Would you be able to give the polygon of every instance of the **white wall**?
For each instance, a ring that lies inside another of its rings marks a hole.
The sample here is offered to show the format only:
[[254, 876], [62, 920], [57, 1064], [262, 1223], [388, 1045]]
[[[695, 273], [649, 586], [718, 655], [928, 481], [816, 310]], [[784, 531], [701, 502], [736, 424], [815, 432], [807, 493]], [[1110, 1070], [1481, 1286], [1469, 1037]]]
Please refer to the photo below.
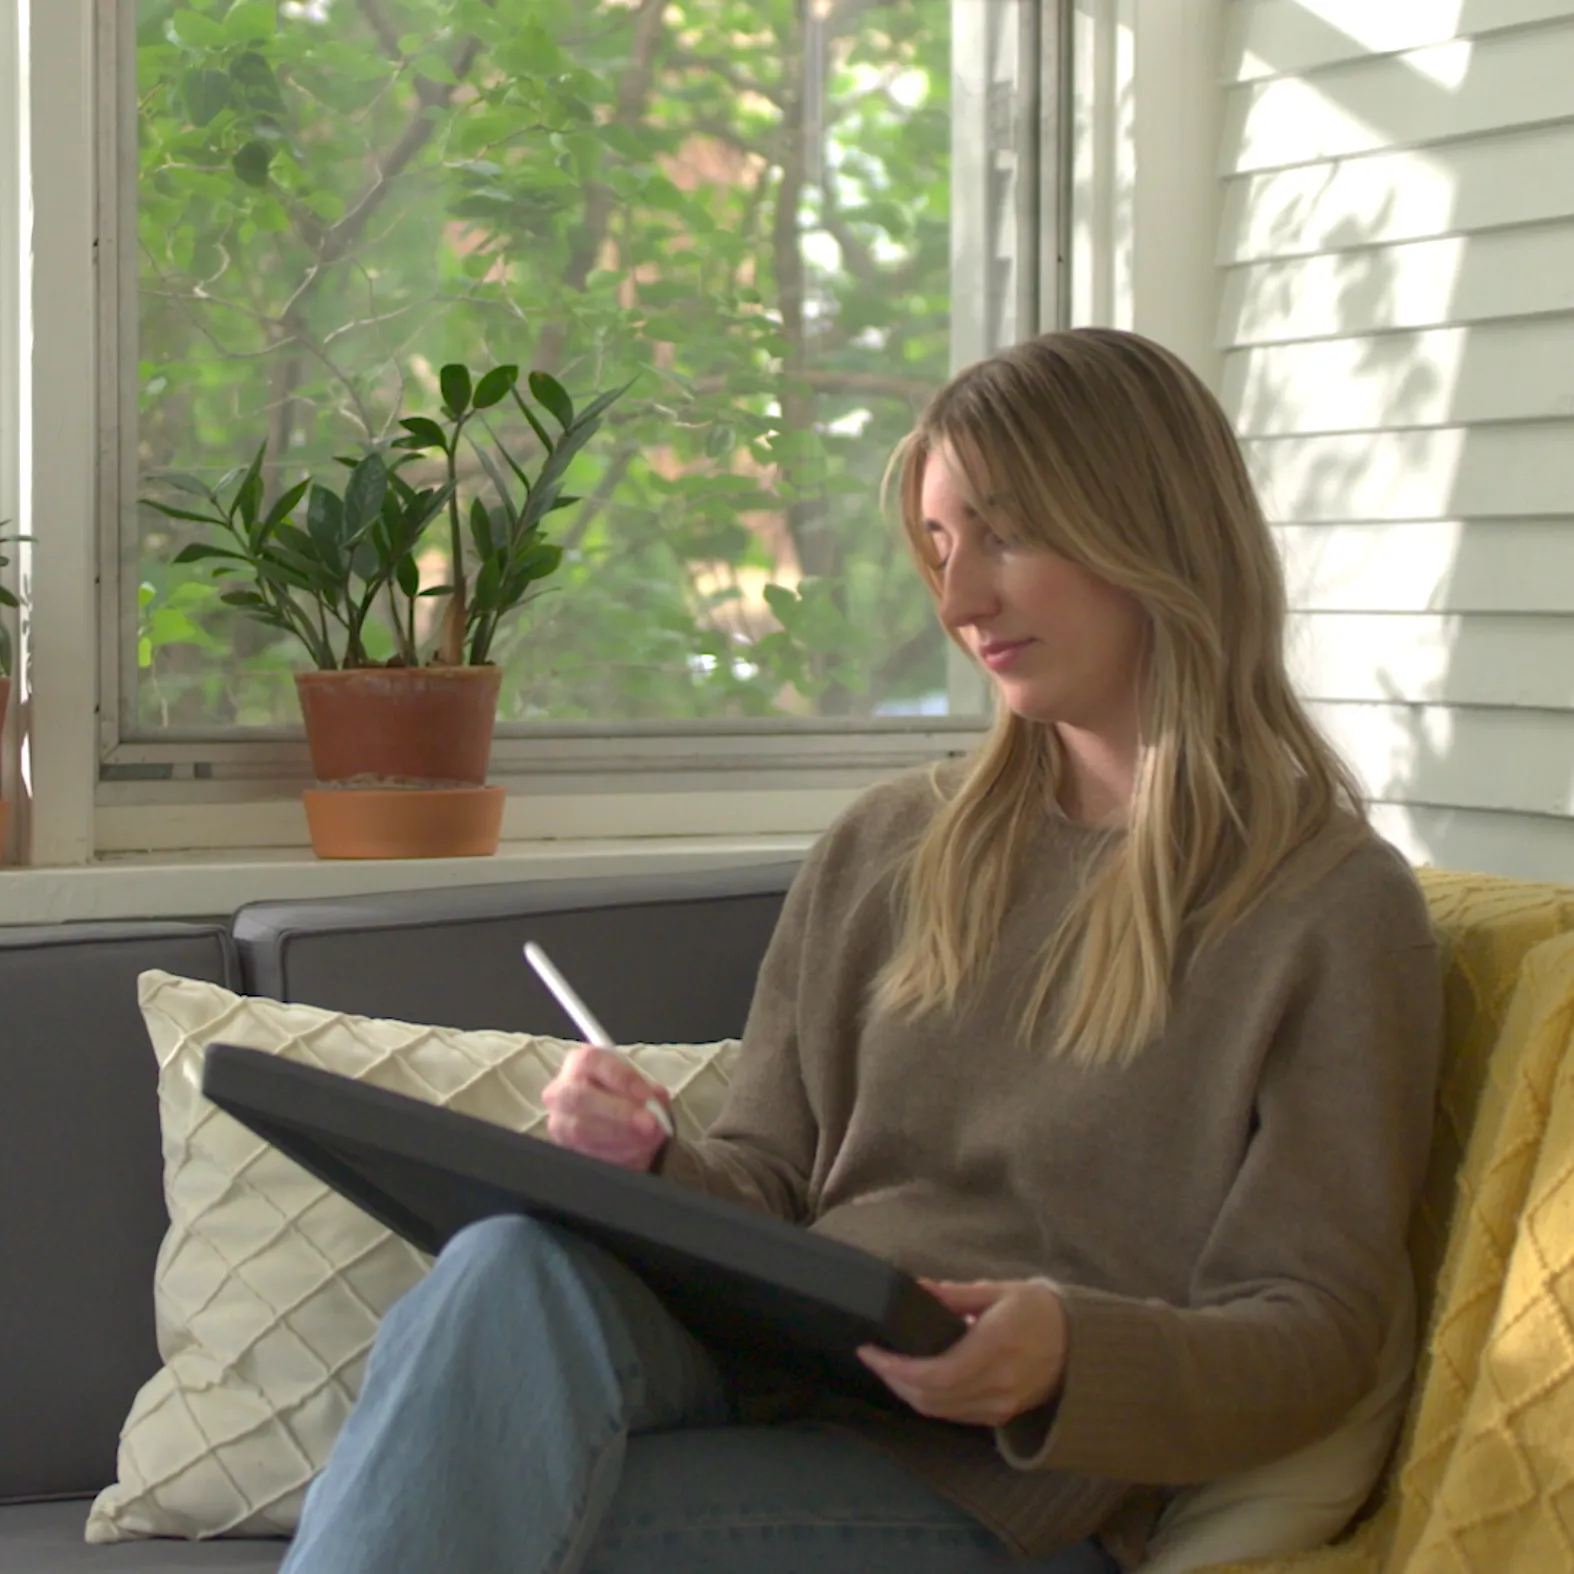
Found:
[[1380, 803], [1380, 823], [1412, 856], [1444, 865], [1574, 881], [1574, 0], [1224, 0], [1218, 346], [1221, 390], [1244, 441], [1286, 554], [1295, 613], [1292, 649], [1301, 685]]

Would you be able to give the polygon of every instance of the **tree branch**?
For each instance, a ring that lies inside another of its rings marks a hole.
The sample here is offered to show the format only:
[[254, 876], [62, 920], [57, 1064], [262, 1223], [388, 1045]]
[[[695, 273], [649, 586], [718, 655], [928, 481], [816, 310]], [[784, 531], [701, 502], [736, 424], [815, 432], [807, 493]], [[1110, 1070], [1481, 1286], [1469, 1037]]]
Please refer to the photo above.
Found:
[[[388, 197], [393, 182], [432, 137], [436, 123], [429, 111], [449, 104], [458, 84], [466, 78], [481, 50], [480, 40], [474, 37], [465, 39], [451, 65], [457, 82], [441, 85], [419, 77], [414, 84], [418, 109], [387, 153], [378, 162], [376, 174], [362, 194], [324, 235], [315, 260], [279, 317], [288, 324], [296, 321], [301, 308], [319, 285], [327, 269], [340, 259], [359, 239], [371, 217]], [[484, 0], [490, 6], [496, 0]]]
[[[634, 17], [634, 37], [630, 65], [622, 72], [617, 85], [614, 123], [632, 128], [638, 121], [648, 101], [654, 77], [656, 56], [664, 35], [666, 0], [641, 0]], [[586, 186], [584, 220], [569, 253], [563, 283], [569, 290], [582, 290], [605, 242], [617, 201], [609, 187], [596, 181]], [[565, 327], [554, 321], [544, 328], [538, 342], [539, 369], [555, 371], [561, 366], [565, 343]]]
[[357, 7], [378, 40], [379, 44], [389, 59], [397, 63], [403, 63], [405, 57], [400, 49], [397, 31], [385, 14], [377, 0], [357, 0]]

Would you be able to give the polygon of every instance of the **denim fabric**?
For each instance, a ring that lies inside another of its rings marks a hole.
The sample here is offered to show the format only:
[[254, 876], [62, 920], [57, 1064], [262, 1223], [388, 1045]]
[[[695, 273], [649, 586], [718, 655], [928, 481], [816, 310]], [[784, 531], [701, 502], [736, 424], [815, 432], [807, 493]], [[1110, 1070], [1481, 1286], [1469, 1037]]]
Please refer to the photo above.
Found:
[[463, 1230], [441, 1254], [431, 1274], [397, 1303], [379, 1329], [360, 1398], [324, 1470], [307, 1494], [300, 1529], [279, 1574], [889, 1574], [1108, 1574], [1116, 1565], [1091, 1543], [1024, 1564], [981, 1526], [874, 1447], [844, 1434], [807, 1426], [731, 1425], [725, 1385], [706, 1353], [641, 1282], [613, 1259], [574, 1238], [522, 1218], [496, 1218]]

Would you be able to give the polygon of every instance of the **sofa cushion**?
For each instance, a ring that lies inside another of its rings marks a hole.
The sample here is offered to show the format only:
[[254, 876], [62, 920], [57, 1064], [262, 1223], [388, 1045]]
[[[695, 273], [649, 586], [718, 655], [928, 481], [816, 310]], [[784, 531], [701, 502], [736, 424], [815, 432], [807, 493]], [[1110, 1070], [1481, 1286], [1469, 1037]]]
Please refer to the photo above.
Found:
[[[540, 1092], [574, 1045], [566, 1041], [498, 1032], [461, 1032], [238, 996], [221, 988], [154, 972], [140, 980], [141, 1004], [158, 1063], [170, 1228], [158, 1260], [153, 1297], [163, 1366], [138, 1393], [123, 1430], [117, 1482], [99, 1495], [86, 1529], [93, 1542], [152, 1535], [270, 1535], [293, 1531], [305, 1487], [322, 1464], [360, 1388], [361, 1371], [383, 1313], [428, 1270], [429, 1260], [200, 1095], [201, 1066], [209, 1043], [235, 1042], [528, 1132], [545, 1126]], [[736, 1040], [701, 1046], [635, 1046], [629, 1053], [652, 1079], [671, 1090], [677, 1130], [696, 1137], [720, 1110]]]
[[242, 908], [233, 924], [247, 992], [277, 1000], [302, 1001], [355, 1013], [473, 1028], [574, 1035], [572, 1025], [521, 957], [525, 940], [540, 942], [612, 1035], [618, 1041], [704, 1042], [736, 1035], [744, 1022], [758, 969], [797, 863], [652, 876], [593, 878], [375, 895], [328, 901], [259, 903]]
[[94, 1491], [113, 1477], [116, 1431], [135, 1392], [158, 1365], [150, 1292], [155, 1255], [166, 1226], [159, 1177], [156, 1073], [136, 1004], [136, 977], [157, 966], [223, 984], [236, 982], [236, 961], [225, 931], [215, 926], [145, 922], [0, 929], [0, 994], [5, 1020], [0, 1056], [0, 1198], [0, 1258], [8, 1291], [0, 1295], [0, 1344], [6, 1380], [0, 1410], [0, 1501]]

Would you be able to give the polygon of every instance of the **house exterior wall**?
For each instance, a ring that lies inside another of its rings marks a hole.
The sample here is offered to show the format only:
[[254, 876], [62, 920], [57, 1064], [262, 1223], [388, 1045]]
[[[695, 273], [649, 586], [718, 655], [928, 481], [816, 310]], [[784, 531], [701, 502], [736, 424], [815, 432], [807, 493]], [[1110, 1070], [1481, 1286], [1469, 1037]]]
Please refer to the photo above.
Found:
[[1364, 776], [1382, 829], [1418, 861], [1574, 881], [1574, 0], [1222, 0], [1215, 375], [1282, 545], [1291, 589], [1293, 669], [1319, 720]]

